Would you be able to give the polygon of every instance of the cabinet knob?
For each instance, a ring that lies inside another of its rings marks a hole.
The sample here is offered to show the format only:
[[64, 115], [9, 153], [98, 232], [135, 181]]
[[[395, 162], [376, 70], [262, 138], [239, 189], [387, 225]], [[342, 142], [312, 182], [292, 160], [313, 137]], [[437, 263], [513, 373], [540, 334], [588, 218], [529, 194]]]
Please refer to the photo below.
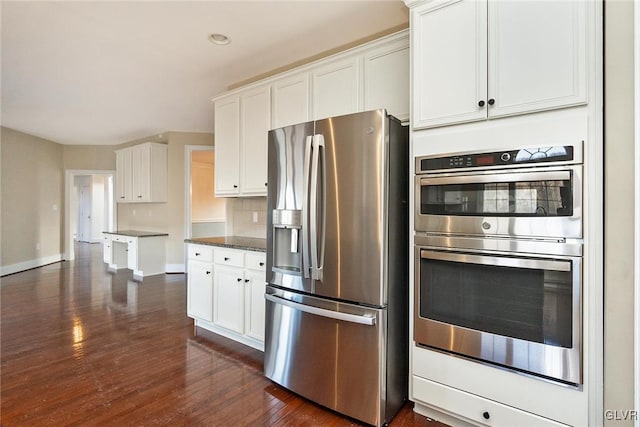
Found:
[[251, 280], [248, 279], [243, 280], [246, 282], [244, 283], [247, 283]]
[[227, 261], [231, 259], [228, 257], [224, 257], [224, 261]]
[[125, 197], [124, 196], [120, 196], [120, 199], [124, 199]]
[[479, 108], [480, 107], [483, 107], [485, 105], [485, 101], [484, 100], [480, 100], [478, 103]]
[[238, 188], [238, 185], [233, 185], [233, 188]]
[[206, 273], [207, 275], [211, 274], [211, 271], [206, 271]]
[[263, 262], [259, 262], [259, 266], [263, 266], [266, 264]]
[[488, 102], [489, 105], [493, 105], [495, 104], [495, 100], [492, 98], [493, 99], [489, 99]]
[[243, 280], [241, 278], [237, 278], [237, 282], [241, 282]]
[[266, 182], [264, 184], [266, 188], [268, 185], [268, 183]]
[[202, 254], [197, 252], [196, 251], [195, 256], [199, 256]]
[[488, 419], [486, 420], [490, 419], [490, 413], [488, 411], [484, 411], [486, 412], [482, 412], [484, 413], [482, 414], [484, 419]]

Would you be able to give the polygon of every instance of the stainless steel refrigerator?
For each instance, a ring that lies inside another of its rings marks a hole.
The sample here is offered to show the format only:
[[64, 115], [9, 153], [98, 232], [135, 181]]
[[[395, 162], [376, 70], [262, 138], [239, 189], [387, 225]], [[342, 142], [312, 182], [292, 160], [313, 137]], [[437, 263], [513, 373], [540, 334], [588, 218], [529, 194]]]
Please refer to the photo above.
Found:
[[381, 425], [389, 421], [406, 400], [408, 379], [408, 289], [409, 285], [408, 202], [408, 129], [383, 109], [314, 121], [269, 131], [267, 262], [265, 375], [275, 382], [309, 399], [338, 412], [373, 425]]

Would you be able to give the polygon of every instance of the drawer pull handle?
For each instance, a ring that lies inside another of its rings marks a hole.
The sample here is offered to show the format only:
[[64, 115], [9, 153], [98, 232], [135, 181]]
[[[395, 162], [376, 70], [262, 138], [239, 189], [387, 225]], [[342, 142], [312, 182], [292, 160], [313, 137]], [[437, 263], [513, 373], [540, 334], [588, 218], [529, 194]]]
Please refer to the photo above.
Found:
[[244, 283], [248, 283], [251, 281], [248, 279], [243, 280], [246, 282]]
[[224, 261], [228, 261], [231, 259], [228, 257], [224, 257]]
[[243, 280], [241, 278], [237, 278], [237, 282], [241, 282]]
[[483, 417], [483, 418], [487, 420], [490, 419], [490, 413], [487, 411], [486, 411], [482, 413]]
[[265, 265], [265, 263], [263, 262], [259, 262], [259, 266], [261, 266], [261, 267]]
[[206, 271], [206, 273], [207, 275], [211, 274], [211, 271]]
[[196, 251], [195, 256], [199, 256], [202, 254], [198, 252], [197, 253]]

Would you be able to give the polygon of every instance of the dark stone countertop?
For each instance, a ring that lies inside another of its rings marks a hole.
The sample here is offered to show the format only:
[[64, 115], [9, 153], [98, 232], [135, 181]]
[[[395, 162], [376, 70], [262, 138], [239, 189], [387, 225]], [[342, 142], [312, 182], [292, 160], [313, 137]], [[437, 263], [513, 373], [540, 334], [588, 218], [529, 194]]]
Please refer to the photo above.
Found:
[[258, 238], [253, 238], [237, 236], [224, 236], [222, 237], [201, 237], [183, 240], [186, 243], [201, 244], [205, 245], [225, 247], [237, 249], [257, 251], [262, 252], [266, 252], [266, 239]]
[[132, 237], [151, 237], [164, 236], [168, 236], [168, 233], [159, 232], [155, 232], [135, 230], [118, 230], [114, 231], [103, 231], [104, 234], [121, 235]]

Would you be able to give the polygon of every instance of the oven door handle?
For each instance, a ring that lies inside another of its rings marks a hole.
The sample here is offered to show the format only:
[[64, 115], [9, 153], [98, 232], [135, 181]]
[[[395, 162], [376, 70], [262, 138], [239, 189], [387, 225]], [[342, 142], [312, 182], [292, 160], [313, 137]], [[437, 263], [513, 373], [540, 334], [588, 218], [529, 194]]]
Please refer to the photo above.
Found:
[[448, 176], [420, 177], [419, 181], [421, 185], [436, 185], [459, 184], [487, 183], [510, 182], [550, 181], [562, 181], [571, 179], [571, 171], [567, 170], [559, 171], [533, 172], [509, 173], [481, 174], [472, 174], [456, 176]]
[[419, 256], [423, 259], [427, 259], [486, 265], [504, 267], [524, 268], [555, 271], [571, 271], [571, 261], [566, 261], [547, 260], [524, 258], [514, 258], [499, 256], [488, 256], [463, 253], [452, 253], [426, 250], [421, 248]]

